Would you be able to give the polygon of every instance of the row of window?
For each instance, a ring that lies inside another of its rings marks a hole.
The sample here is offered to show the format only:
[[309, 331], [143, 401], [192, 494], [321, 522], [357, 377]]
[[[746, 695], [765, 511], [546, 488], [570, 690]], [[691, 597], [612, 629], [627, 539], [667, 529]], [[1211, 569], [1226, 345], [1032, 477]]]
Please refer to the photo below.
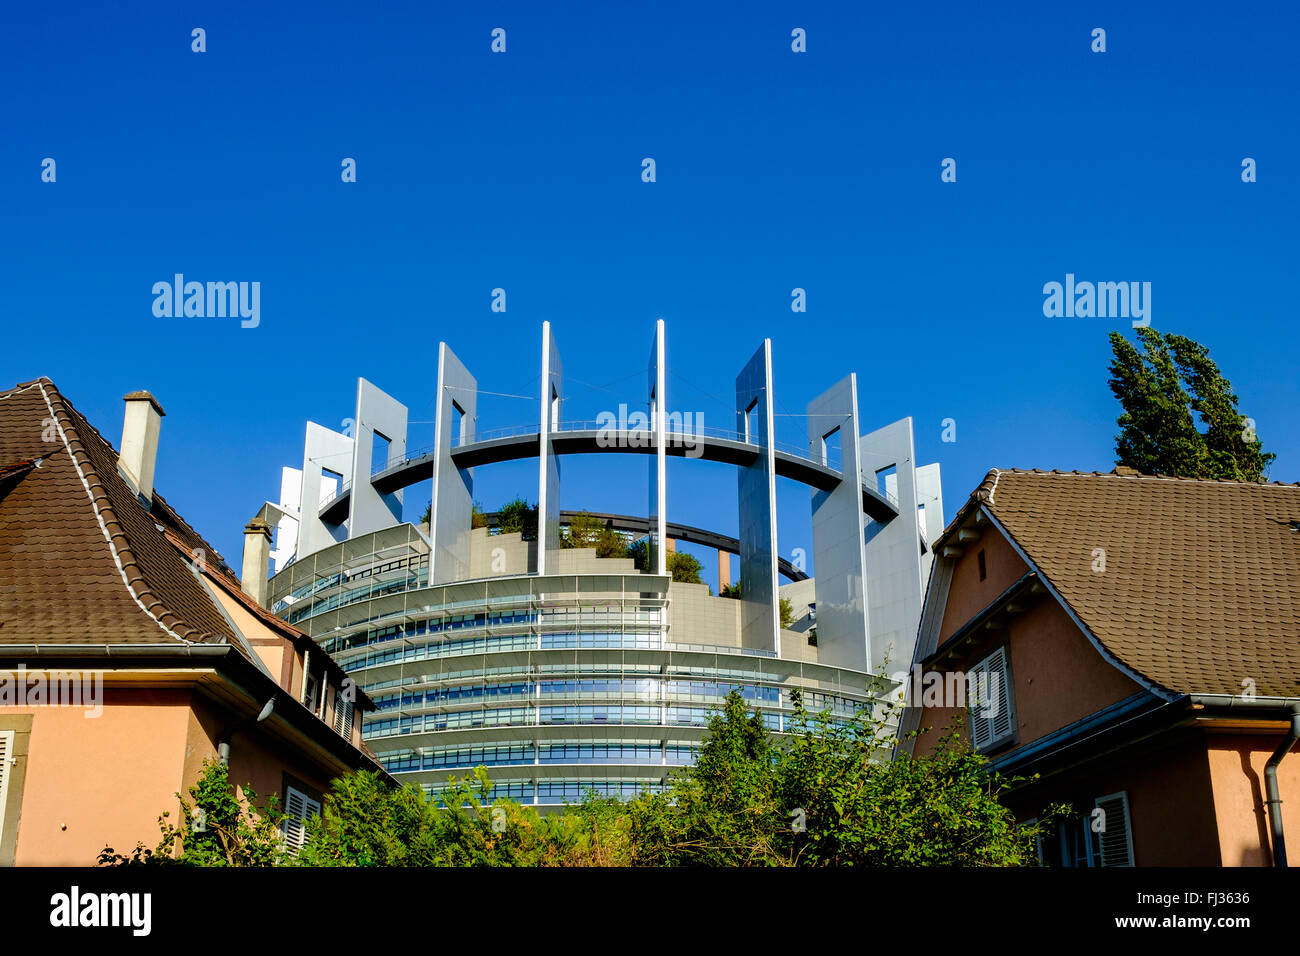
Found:
[[[591, 627], [609, 627], [613, 625], [635, 627], [657, 626], [662, 623], [662, 611], [658, 608], [588, 605], [579, 607], [516, 608], [503, 611], [484, 611], [451, 614], [366, 630], [324, 643], [329, 651], [341, 651], [388, 641], [472, 628], [529, 626], [536, 627], [574, 627], [580, 624]], [[291, 622], [332, 607], [313, 607], [310, 611], [301, 608], [288, 616]], [[331, 597], [328, 601], [358, 593], [350, 591]], [[392, 590], [388, 583], [379, 588]], [[482, 601], [468, 602], [477, 605]], [[354, 603], [347, 599], [342, 603]]]
[[516, 650], [585, 649], [657, 649], [662, 647], [663, 636], [660, 631], [644, 633], [571, 633], [506, 635], [447, 641], [411, 647], [396, 647], [363, 655], [342, 661], [349, 671], [381, 666], [393, 663]]
[[[701, 706], [657, 705], [583, 705], [505, 707], [438, 714], [409, 716], [368, 720], [363, 725], [363, 735], [368, 740], [416, 733], [485, 727], [574, 724], [642, 724], [690, 726], [704, 727], [716, 709]], [[782, 714], [762, 712], [761, 716], [764, 726], [779, 733], [783, 728]]]
[[[379, 711], [414, 710], [484, 699], [512, 699], [524, 702], [538, 695], [578, 697], [585, 696], [625, 696], [658, 702], [662, 691], [664, 700], [702, 698], [715, 701], [724, 699], [734, 688], [747, 700], [779, 706], [783, 699], [782, 688], [709, 681], [662, 681], [646, 678], [609, 678], [502, 682], [455, 685], [398, 694], [376, 695], [374, 699]], [[805, 705], [814, 713], [826, 710], [841, 716], [852, 716], [863, 708], [870, 709], [864, 702], [818, 693], [806, 693]]]
[[[493, 784], [489, 799], [507, 798], [526, 804], [556, 804], [581, 802], [589, 791], [595, 790], [600, 796], [613, 797], [625, 800], [635, 798], [644, 792], [659, 793], [665, 789], [665, 783], [659, 779], [633, 780], [620, 780], [576, 779], [561, 778], [552, 780], [526, 781], [501, 781]], [[445, 786], [426, 785], [424, 790], [443, 807], [442, 795], [446, 790]]]
[[423, 754], [407, 751], [387, 757], [382, 762], [390, 773], [425, 770], [540, 764], [611, 764], [641, 763], [653, 765], [664, 764], [679, 766], [694, 763], [699, 747], [688, 743], [670, 743], [666, 745], [647, 743], [623, 744], [611, 742], [572, 742], [534, 744], [530, 742], [451, 749], [441, 748]]

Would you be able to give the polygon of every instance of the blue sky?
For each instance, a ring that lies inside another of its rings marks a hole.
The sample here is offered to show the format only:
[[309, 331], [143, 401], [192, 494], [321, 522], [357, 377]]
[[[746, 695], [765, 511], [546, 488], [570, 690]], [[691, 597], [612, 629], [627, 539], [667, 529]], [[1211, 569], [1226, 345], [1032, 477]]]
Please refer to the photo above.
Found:
[[[234, 563], [244, 522], [278, 489], [280, 465], [299, 464], [305, 420], [336, 426], [351, 414], [359, 375], [406, 402], [415, 421], [431, 419], [437, 342], [446, 339], [490, 391], [533, 394], [541, 320], [552, 320], [571, 384], [566, 419], [640, 401], [654, 319], [667, 320], [671, 404], [725, 427], [736, 373], [765, 336], [773, 340], [780, 438], [799, 440], [806, 401], [855, 370], [866, 429], [912, 415], [919, 461], [941, 461], [948, 517], [992, 466], [1109, 470], [1117, 407], [1107, 388], [1108, 332], [1126, 320], [1044, 318], [1042, 284], [1065, 279], [1152, 282], [1152, 324], [1208, 344], [1276, 460], [1273, 479], [1300, 480], [1295, 294], [1298, 17], [1292, 4], [916, 4], [890, 10], [845, 4], [486, 4], [464, 11], [429, 3], [306, 5], [141, 3], [67, 12], [10, 4], [0, 14], [4, 133], [0, 156], [4, 330], [0, 386], [46, 374], [116, 443], [125, 392], [147, 387], [166, 407], [157, 486]], [[190, 279], [261, 282], [261, 325], [249, 330], [230, 319], [155, 318], [151, 285], [180, 271]], [[566, 459], [563, 507], [643, 512], [647, 495], [643, 459]], [[725, 465], [673, 463], [670, 518], [735, 533], [734, 473]], [[490, 508], [518, 492], [536, 499], [535, 469], [523, 464], [479, 470], [476, 495]], [[811, 545], [806, 489], [781, 487], [781, 552]], [[501, 398], [482, 405], [479, 429], [536, 421], [535, 402]], [[340, 182], [342, 157], [357, 159], [358, 182]], [[942, 158], [957, 159], [957, 183], [940, 183]], [[507, 53], [489, 51], [492, 28], [507, 29]], [[807, 289], [807, 313], [790, 312], [792, 288]], [[1242, 158], [1258, 161], [1258, 183], [1241, 182]], [[1107, 52], [1090, 52], [1092, 28], [1107, 29]], [[790, 51], [792, 28], [806, 29], [808, 53]], [[191, 52], [192, 28], [206, 29], [207, 53]], [[656, 159], [657, 183], [641, 182], [642, 158]], [[489, 311], [495, 287], [507, 290], [506, 314]], [[422, 511], [428, 488], [408, 492], [408, 511]], [[41, 182], [43, 158], [57, 160], [57, 182]], [[956, 419], [957, 442], [941, 442], [942, 419]], [[414, 426], [411, 443], [426, 443], [432, 426]]]

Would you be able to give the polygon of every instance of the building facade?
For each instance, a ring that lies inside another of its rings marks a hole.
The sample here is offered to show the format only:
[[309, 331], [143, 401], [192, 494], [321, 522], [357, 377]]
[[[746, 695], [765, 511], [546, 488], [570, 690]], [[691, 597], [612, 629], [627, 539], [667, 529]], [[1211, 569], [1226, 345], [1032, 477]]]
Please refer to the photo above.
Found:
[[935, 545], [937, 554], [920, 629], [900, 744], [916, 753], [933, 752], [952, 727], [1001, 774], [1027, 778], [1003, 799], [1021, 820], [1034, 820], [1055, 803], [1072, 811], [1039, 840], [1042, 860], [1053, 866], [1200, 866], [1281, 865], [1300, 840], [1300, 821], [1293, 807], [1300, 790], [1300, 759], [1291, 753], [1300, 727], [1300, 486], [1172, 479], [1117, 469], [1114, 474], [992, 470]]
[[[381, 769], [364, 747], [362, 714], [374, 704], [303, 632], [270, 614], [248, 593], [218, 553], [156, 492], [153, 479], [163, 409], [147, 392], [127, 395], [120, 454], [46, 378], [0, 392], [0, 865], [93, 866], [105, 846], [122, 853], [159, 843], [158, 815], [178, 812], [176, 796], [197, 782], [205, 759], [224, 760], [236, 786], [251, 785], [263, 799], [277, 793], [288, 814], [284, 832], [290, 847], [301, 844], [306, 816], [319, 805], [331, 779], [358, 768]], [[255, 523], [249, 530], [249, 554], [266, 553], [270, 529]]]
[[[943, 524], [937, 467], [914, 464], [910, 419], [861, 436], [855, 377], [850, 376], [809, 405], [807, 445], [783, 446], [774, 440], [770, 342], [765, 342], [737, 375], [735, 429], [701, 428], [696, 417], [667, 403], [663, 322], [653, 336], [644, 401], [649, 413], [607, 413], [590, 423], [563, 420], [563, 369], [549, 324], [543, 325], [538, 415], [532, 424], [485, 430], [477, 420], [478, 383], [444, 343], [439, 350], [434, 448], [406, 449], [407, 408], [362, 379], [350, 434], [308, 423], [301, 469], [286, 468], [280, 501], [266, 504], [258, 516], [277, 526], [277, 569], [269, 584], [270, 609], [307, 633], [357, 679], [379, 708], [366, 727], [366, 741], [393, 775], [436, 793], [453, 776], [486, 766], [500, 795], [548, 809], [578, 800], [589, 789], [620, 797], [662, 788], [671, 769], [693, 762], [710, 712], [736, 687], [774, 733], [785, 730], [796, 688], [810, 709], [848, 718], [886, 694], [885, 663], [910, 658], [932, 540]], [[604, 526], [645, 542], [645, 565], [567, 544], [559, 481], [564, 455], [638, 453], [647, 459], [649, 498], [644, 515], [599, 515]], [[667, 456], [728, 462], [737, 468], [738, 537], [668, 522]], [[534, 536], [475, 526], [474, 470], [518, 458], [538, 462], [537, 529]], [[775, 492], [778, 477], [808, 485], [813, 518], [814, 580], [779, 553]], [[718, 549], [720, 569], [739, 560], [739, 599], [714, 595], [708, 586], [672, 580], [669, 557], [679, 541]], [[432, 478], [429, 519], [419, 525], [402, 520], [402, 488]]]

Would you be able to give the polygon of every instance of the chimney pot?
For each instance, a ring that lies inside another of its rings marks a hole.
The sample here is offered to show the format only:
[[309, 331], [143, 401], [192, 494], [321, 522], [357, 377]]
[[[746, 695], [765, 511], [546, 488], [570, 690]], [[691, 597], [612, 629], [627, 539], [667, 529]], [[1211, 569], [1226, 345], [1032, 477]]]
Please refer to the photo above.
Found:
[[156, 399], [148, 391], [135, 391], [124, 396], [125, 412], [121, 448], [118, 463], [120, 472], [134, 486], [138, 495], [147, 506], [151, 504], [161, 419], [166, 414]]
[[254, 518], [244, 528], [244, 545], [241, 587], [250, 598], [264, 609], [267, 605], [268, 589], [269, 557], [272, 538], [271, 525], [261, 518]]

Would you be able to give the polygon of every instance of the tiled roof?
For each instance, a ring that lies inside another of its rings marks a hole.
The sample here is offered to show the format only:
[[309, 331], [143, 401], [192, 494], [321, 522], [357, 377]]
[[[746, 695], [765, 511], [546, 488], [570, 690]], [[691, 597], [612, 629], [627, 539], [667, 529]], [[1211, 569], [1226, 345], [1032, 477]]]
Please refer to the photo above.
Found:
[[1240, 695], [1250, 690], [1265, 697], [1300, 697], [1300, 530], [1300, 485], [1188, 480], [1127, 474], [992, 470], [971, 499], [987, 508], [1109, 654], [1153, 683], [1173, 692]]
[[151, 513], [117, 471], [117, 453], [46, 378], [0, 393], [0, 462], [42, 461], [15, 481], [7, 482], [0, 503], [0, 644], [92, 644], [232, 641], [234, 634], [180, 553], [168, 543], [158, 525], [181, 527], [192, 547], [208, 547], [157, 495]]

